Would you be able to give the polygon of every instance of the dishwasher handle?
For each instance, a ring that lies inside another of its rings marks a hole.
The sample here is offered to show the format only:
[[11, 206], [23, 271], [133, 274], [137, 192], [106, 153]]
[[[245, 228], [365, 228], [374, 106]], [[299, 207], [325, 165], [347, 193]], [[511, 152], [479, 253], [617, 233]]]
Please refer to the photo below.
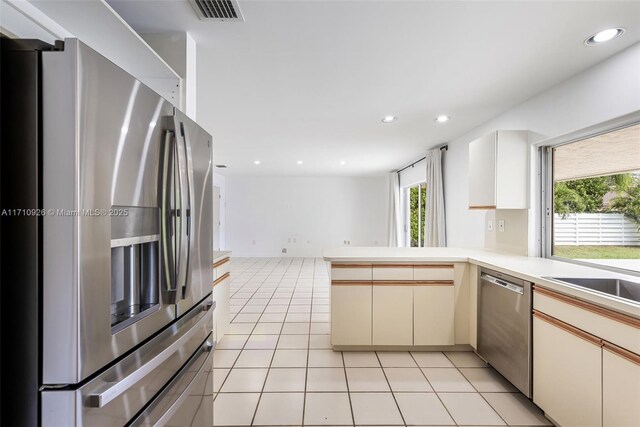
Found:
[[523, 295], [524, 293], [524, 287], [509, 282], [485, 273], [481, 273], [481, 279], [487, 282], [501, 287], [507, 290]]

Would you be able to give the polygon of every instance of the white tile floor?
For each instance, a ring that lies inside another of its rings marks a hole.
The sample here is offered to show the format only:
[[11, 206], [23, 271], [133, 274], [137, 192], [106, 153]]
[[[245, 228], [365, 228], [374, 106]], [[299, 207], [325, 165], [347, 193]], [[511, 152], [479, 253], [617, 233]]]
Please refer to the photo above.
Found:
[[232, 262], [231, 302], [232, 322], [229, 333], [219, 343], [214, 353], [213, 388], [215, 426], [336, 426], [519, 425], [550, 425], [537, 408], [501, 376], [471, 352], [332, 352], [330, 342], [330, 290], [327, 266], [321, 259], [305, 258], [234, 258]]

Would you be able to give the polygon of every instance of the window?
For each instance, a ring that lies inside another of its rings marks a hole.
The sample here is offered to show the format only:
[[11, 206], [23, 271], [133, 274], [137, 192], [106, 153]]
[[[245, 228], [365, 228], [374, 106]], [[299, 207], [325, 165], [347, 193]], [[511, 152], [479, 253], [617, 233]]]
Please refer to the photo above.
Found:
[[413, 247], [424, 247], [424, 231], [426, 192], [426, 183], [421, 183], [404, 189], [405, 211], [405, 238], [406, 246]]
[[547, 183], [546, 218], [545, 224], [546, 256], [614, 269], [640, 272], [640, 123], [630, 126], [550, 148], [546, 151]]

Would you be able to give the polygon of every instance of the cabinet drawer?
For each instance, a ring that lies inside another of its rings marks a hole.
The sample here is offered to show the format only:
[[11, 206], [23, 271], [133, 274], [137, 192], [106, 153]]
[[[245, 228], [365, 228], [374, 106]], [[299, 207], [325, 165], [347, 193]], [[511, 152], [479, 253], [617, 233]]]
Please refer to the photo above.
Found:
[[383, 264], [378, 265], [373, 265], [373, 280], [396, 280], [400, 281], [409, 280], [413, 280], [413, 265], [409, 264], [407, 265]]
[[414, 280], [431, 280], [454, 281], [454, 265], [414, 265], [413, 276], [414, 274]]
[[537, 310], [592, 334], [635, 353], [640, 355], [640, 320], [618, 313], [547, 289], [536, 286], [534, 290], [533, 307]]
[[230, 260], [229, 258], [225, 258], [213, 264], [213, 279], [215, 280], [220, 277], [230, 272]]
[[218, 276], [213, 282], [213, 286], [214, 288], [224, 283], [229, 283], [230, 281], [230, 273], [228, 272], [226, 273]]
[[372, 280], [372, 268], [371, 264], [331, 264], [331, 280], [355, 280], [368, 281]]

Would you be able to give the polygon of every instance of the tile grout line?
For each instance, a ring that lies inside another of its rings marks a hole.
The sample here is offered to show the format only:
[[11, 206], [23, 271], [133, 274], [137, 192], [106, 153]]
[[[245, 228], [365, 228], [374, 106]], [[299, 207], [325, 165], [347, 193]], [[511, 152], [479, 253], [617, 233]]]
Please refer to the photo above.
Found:
[[349, 387], [349, 383], [347, 375], [346, 366], [346, 364], [344, 360], [344, 352], [341, 352], [341, 356], [343, 364], [343, 368], [345, 376], [345, 380], [347, 391], [352, 420], [352, 425], [356, 426], [355, 425], [355, 417], [353, 409], [353, 407], [351, 399], [351, 393]]
[[[275, 357], [276, 352], [279, 341], [282, 334], [282, 330], [285, 323], [283, 318], [282, 325], [280, 329], [280, 333], [278, 335], [271, 359], [267, 368], [267, 372], [264, 380], [252, 419], [250, 425], [253, 426], [262, 397], [264, 393], [264, 389], [271, 370], [271, 366]], [[291, 265], [292, 261], [290, 261], [286, 268], [285, 272], [275, 288], [276, 289], [282, 284], [282, 280], [286, 274]], [[287, 306], [287, 313], [285, 313], [285, 320], [287, 314], [293, 298], [293, 294]], [[269, 303], [273, 298], [276, 292], [275, 289], [266, 306], [265, 305], [265, 310]], [[262, 317], [262, 314], [256, 323], [257, 325]], [[262, 287], [265, 281], [263, 281], [258, 289]]]
[[[235, 359], [224, 380], [221, 384], [218, 393], [216, 394], [216, 398], [221, 392], [222, 394], [222, 389], [233, 369], [240, 369], [235, 367], [236, 364], [242, 353], [245, 349], [247, 343], [258, 323], [260, 318], [262, 317], [262, 312], [258, 318], [258, 321], [255, 322], [251, 332], [249, 336], [243, 345], [242, 348]], [[253, 293], [252, 295], [247, 301], [243, 307], [244, 308], [253, 297], [264, 282], [264, 280], [263, 280]], [[263, 269], [265, 264], [266, 266], [269, 262], [270, 261], [266, 261], [261, 268], [257, 271], [249, 278], [246, 280], [248, 281], [250, 280], [257, 275], [257, 273]], [[245, 286], [247, 282], [246, 283], [245, 281], [240, 289]], [[257, 406], [256, 404], [256, 409], [254, 412], [254, 418], [255, 416], [255, 411], [257, 411]], [[255, 263], [251, 265], [255, 265]], [[268, 372], [267, 370], [267, 374], [268, 376]], [[266, 382], [266, 378], [265, 376], [265, 380]], [[253, 417], [252, 420], [253, 422]]]
[[[307, 390], [308, 372], [309, 368], [310, 340], [311, 317], [310, 313], [309, 324], [308, 336], [307, 343], [307, 354], [305, 370], [304, 391], [303, 398], [303, 402], [302, 421], [301, 426], [304, 427], [305, 425], [305, 416], [306, 404]], [[312, 312], [313, 306], [313, 294], [314, 284], [315, 278], [312, 282], [311, 310]], [[314, 275], [315, 273], [315, 259], [314, 261]]]
[[[443, 353], [448, 360], [453, 364], [455, 368], [470, 385], [475, 391], [475, 394], [479, 395], [480, 397], [496, 414], [504, 423], [507, 427], [509, 425], [506, 421], [493, 407], [484, 397], [480, 391], [473, 385], [459, 368], [454, 362], [453, 360], [449, 358], [445, 352]], [[486, 364], [487, 367], [491, 365]], [[475, 355], [475, 352], [471, 352]], [[440, 398], [440, 396], [437, 397]]]
[[[234, 360], [233, 364], [232, 365], [222, 381], [218, 390], [215, 394], [215, 396], [213, 400], [213, 407], [215, 413], [215, 402], [217, 398], [221, 392], [222, 388], [232, 370], [234, 365], [242, 350], [240, 350], [240, 351]], [[238, 290], [232, 294], [235, 295], [246, 284], [246, 280], [242, 285]], [[240, 311], [240, 309], [229, 323], [231, 324], [237, 315]], [[251, 266], [255, 265], [258, 261], [256, 259], [251, 265]], [[251, 298], [250, 297], [244, 305], [243, 305], [241, 309], [246, 305]], [[244, 265], [248, 262], [244, 262], [240, 265]], [[230, 287], [233, 282], [233, 278], [231, 282], [230, 283]], [[230, 301], [232, 297], [231, 293], [230, 292]], [[214, 365], [212, 369], [216, 369]], [[255, 276], [256, 272], [251, 277]], [[212, 382], [213, 380], [213, 373], [212, 375]], [[231, 269], [234, 266], [230, 266]], [[225, 368], [220, 368], [223, 369], [227, 369]], [[215, 426], [215, 422], [214, 420], [214, 424]], [[247, 281], [249, 280], [248, 278]]]
[[[216, 399], [219, 394], [220, 394], [225, 383], [232, 371], [234, 367], [236, 362], [244, 348], [245, 344], [246, 346], [246, 340], [242, 348], [234, 360], [233, 364], [232, 365], [222, 381], [219, 388], [217, 393], [216, 394]], [[245, 307], [253, 296], [252, 295], [242, 307], [243, 308]], [[258, 273], [256, 272], [250, 277], [252, 278]], [[258, 262], [259, 261], [255, 261], [251, 266], [252, 266]], [[233, 323], [233, 318], [230, 322], [230, 324]], [[243, 286], [247, 283], [246, 282], [241, 285]], [[255, 328], [255, 324], [253, 329], [252, 327], [252, 332]], [[240, 310], [236, 315], [240, 313]], [[212, 368], [215, 369], [215, 366]], [[257, 290], [253, 293], [257, 292]], [[249, 334], [250, 338], [251, 334]], [[222, 368], [220, 369], [224, 369], [226, 368]], [[246, 279], [249, 280], [251, 279]], [[236, 293], [238, 292], [237, 290]], [[230, 298], [231, 300], [231, 295]], [[235, 320], [235, 315], [234, 318]], [[247, 340], [248, 342], [248, 337]], [[215, 408], [215, 403], [214, 405]], [[215, 402], [215, 398], [214, 401]]]
[[405, 419], [401, 409], [398, 403], [394, 392], [389, 381], [383, 365], [379, 357], [378, 352], [379, 351], [375, 351], [374, 354], [375, 354], [379, 364], [388, 386], [391, 394], [398, 410], [399, 412], [404, 426], [407, 426], [407, 423]]
[[[257, 291], [257, 288], [247, 300], [244, 305], [242, 305], [241, 309], [234, 315], [230, 322], [232, 324], [235, 319], [248, 304], [248, 303], [253, 297]], [[257, 274], [259, 270], [258, 269], [251, 277], [246, 279], [247, 280], [243, 282], [241, 287], [232, 295], [230, 293], [230, 299], [238, 293], [245, 286], [247, 282], [253, 278]], [[254, 265], [259, 261], [257, 261], [250, 265], [252, 266]], [[233, 283], [233, 278], [230, 284]]]
[[[415, 358], [412, 352], [409, 352], [410, 355], [418, 367], [418, 368], [425, 379], [432, 389], [438, 400], [444, 408], [447, 413], [456, 426], [458, 426], [457, 422], [438, 394], [435, 388], [431, 383], [421, 367]], [[444, 352], [441, 352], [446, 359], [450, 361], [454, 367], [453, 362], [449, 360], [449, 359]]]

